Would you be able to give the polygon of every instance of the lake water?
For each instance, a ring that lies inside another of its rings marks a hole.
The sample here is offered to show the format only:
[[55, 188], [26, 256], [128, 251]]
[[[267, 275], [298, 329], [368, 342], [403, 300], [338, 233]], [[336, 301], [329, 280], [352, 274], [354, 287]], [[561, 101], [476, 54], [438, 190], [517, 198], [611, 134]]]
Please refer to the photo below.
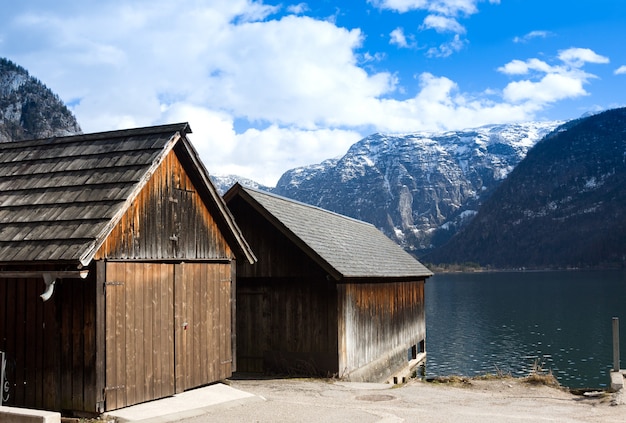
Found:
[[626, 368], [626, 271], [568, 271], [564, 272], [513, 272], [438, 274], [428, 279], [425, 287], [427, 336], [426, 349], [428, 354], [425, 370], [426, 377], [456, 374], [470, 376], [501, 372], [510, 373], [515, 376], [526, 376], [531, 370], [535, 362], [541, 363], [543, 369], [552, 371], [562, 385], [572, 388], [604, 388], [610, 384], [610, 372], [613, 362], [612, 317], [619, 317], [621, 329], [621, 368]]

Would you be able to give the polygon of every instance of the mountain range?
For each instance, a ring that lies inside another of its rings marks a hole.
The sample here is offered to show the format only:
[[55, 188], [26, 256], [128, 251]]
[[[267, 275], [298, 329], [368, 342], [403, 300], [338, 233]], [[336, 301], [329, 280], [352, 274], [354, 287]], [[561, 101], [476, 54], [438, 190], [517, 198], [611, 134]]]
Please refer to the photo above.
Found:
[[589, 268], [626, 267], [626, 151], [626, 107], [569, 122], [537, 144], [510, 174], [481, 207], [475, 218], [445, 245], [426, 256], [425, 260], [434, 263], [451, 263], [474, 262], [484, 267], [503, 268]]
[[[626, 176], [626, 109], [616, 109], [567, 122], [532, 122], [503, 125], [491, 125], [459, 131], [400, 134], [373, 134], [352, 145], [345, 156], [286, 171], [273, 188], [236, 176], [211, 176], [222, 193], [237, 182], [372, 223], [424, 262], [433, 264], [468, 263], [492, 268], [611, 267], [626, 265]], [[80, 127], [72, 114], [56, 95], [22, 68], [5, 59], [0, 59], [0, 142], [80, 133]]]
[[481, 204], [520, 161], [536, 142], [559, 126], [562, 122], [531, 122], [511, 125], [493, 125], [461, 131], [434, 133], [416, 133], [400, 135], [373, 134], [354, 144], [342, 158], [288, 171], [278, 180], [275, 193], [372, 223], [408, 250], [420, 255], [442, 244], [475, 215]]
[[[259, 187], [286, 197], [372, 223], [409, 251], [421, 255], [442, 244], [475, 215], [480, 205], [507, 175], [525, 156], [528, 150], [544, 136], [558, 127], [563, 122], [529, 122], [509, 125], [492, 125], [460, 131], [415, 133], [399, 135], [373, 134], [354, 144], [343, 157], [287, 171], [279, 180], [275, 188]], [[216, 177], [216, 182], [221, 190], [226, 190], [233, 179]]]

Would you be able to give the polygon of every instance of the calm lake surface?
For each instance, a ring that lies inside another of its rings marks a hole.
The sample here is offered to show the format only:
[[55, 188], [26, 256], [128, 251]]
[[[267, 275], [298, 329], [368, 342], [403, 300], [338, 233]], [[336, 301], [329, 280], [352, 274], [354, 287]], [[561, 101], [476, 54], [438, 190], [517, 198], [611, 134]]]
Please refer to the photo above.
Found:
[[438, 274], [428, 279], [425, 287], [427, 336], [426, 347], [428, 355], [425, 369], [426, 377], [456, 374], [468, 376], [495, 373], [499, 370], [517, 376], [528, 375], [537, 359], [545, 370], [551, 370], [562, 385], [572, 388], [604, 388], [610, 384], [610, 372], [613, 362], [612, 317], [620, 318], [621, 368], [626, 368], [626, 271], [568, 271], [564, 272], [517, 272]]

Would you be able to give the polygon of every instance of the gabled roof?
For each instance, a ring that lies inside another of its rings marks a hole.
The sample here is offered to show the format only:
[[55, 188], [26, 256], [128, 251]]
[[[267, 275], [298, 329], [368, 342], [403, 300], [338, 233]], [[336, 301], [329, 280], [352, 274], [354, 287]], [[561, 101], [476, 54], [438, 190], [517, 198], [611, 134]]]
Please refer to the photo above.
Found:
[[336, 279], [347, 278], [407, 278], [432, 276], [432, 272], [371, 224], [266, 192], [248, 188], [236, 184], [223, 196], [228, 203], [238, 196], [247, 202], [279, 230]]
[[220, 213], [218, 219], [222, 221], [237, 245], [231, 247], [243, 253], [252, 263], [255, 259], [222, 199], [217, 192], [198, 156], [185, 135], [191, 131], [187, 123], [176, 124], [18, 142], [0, 143], [0, 263], [43, 261], [47, 262], [66, 261], [85, 266], [91, 261], [97, 250], [169, 152], [176, 148], [176, 152], [184, 158], [187, 172], [194, 174], [206, 201], [213, 201]]

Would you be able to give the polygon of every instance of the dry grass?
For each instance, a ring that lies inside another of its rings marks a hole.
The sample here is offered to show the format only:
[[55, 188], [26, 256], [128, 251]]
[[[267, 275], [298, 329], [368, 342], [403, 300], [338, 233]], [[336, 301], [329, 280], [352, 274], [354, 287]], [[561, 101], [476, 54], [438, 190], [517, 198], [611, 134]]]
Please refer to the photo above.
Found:
[[521, 379], [522, 382], [533, 385], [540, 385], [553, 387], [557, 388], [561, 388], [560, 384], [556, 378], [553, 374], [551, 370], [544, 371], [542, 362], [536, 359], [532, 367], [531, 371], [529, 375]]
[[428, 379], [428, 382], [454, 385], [459, 386], [472, 386], [472, 381], [483, 381], [498, 380], [515, 379], [526, 384], [539, 386], [540, 385], [558, 388], [562, 388], [558, 381], [551, 370], [545, 371], [542, 366], [542, 362], [537, 359], [533, 364], [530, 372], [527, 376], [520, 378], [514, 378], [510, 372], [505, 372], [496, 367], [496, 373], [489, 373], [472, 377], [467, 377], [455, 375], [447, 376], [440, 376]]
[[471, 378], [455, 375], [449, 376], [439, 376], [431, 379], [427, 379], [428, 382], [432, 383], [445, 384], [465, 386], [472, 386]]

